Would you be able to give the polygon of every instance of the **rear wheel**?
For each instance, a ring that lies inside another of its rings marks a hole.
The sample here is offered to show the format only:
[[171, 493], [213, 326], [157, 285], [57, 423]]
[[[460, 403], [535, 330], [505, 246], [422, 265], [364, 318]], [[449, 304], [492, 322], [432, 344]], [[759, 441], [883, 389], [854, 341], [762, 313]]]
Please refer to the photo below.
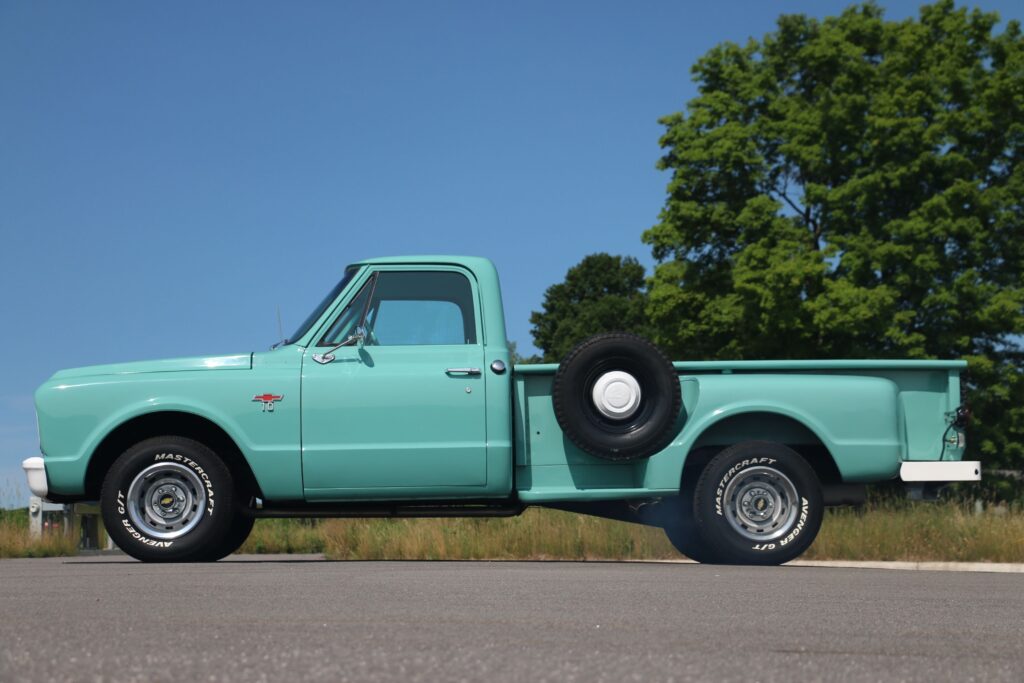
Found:
[[233, 526], [234, 488], [230, 472], [221, 459], [208, 447], [191, 439], [175, 436], [162, 436], [145, 440], [129, 448], [114, 462], [103, 482], [100, 504], [104, 524], [113, 541], [127, 554], [144, 561], [199, 561], [208, 559], [212, 548], [221, 548]]
[[690, 559], [700, 563], [716, 563], [716, 556], [712, 548], [700, 536], [696, 523], [694, 509], [694, 491], [697, 477], [695, 475], [690, 482], [684, 483], [680, 495], [675, 498], [663, 500], [661, 504], [666, 506], [664, 524], [663, 528], [668, 539], [675, 549]]
[[824, 509], [820, 484], [813, 469], [799, 454], [782, 444], [771, 442], [745, 442], [727, 448], [714, 457], [701, 474], [697, 482], [694, 495], [695, 522], [700, 537], [718, 562], [736, 564], [778, 565], [799, 557], [813, 542], [820, 528]]
[[717, 563], [716, 557], [713, 551], [700, 537], [693, 522], [664, 528], [667, 538], [676, 550], [690, 559], [703, 564], [713, 564]]

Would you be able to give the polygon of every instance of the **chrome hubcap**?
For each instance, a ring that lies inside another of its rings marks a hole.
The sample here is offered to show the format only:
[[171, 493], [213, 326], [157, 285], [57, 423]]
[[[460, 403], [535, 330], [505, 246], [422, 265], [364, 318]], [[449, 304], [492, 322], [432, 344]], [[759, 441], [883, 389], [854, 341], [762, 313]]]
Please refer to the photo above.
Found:
[[757, 466], [742, 471], [728, 483], [723, 494], [724, 507], [728, 522], [742, 536], [753, 541], [769, 541], [780, 537], [788, 532], [797, 518], [800, 509], [797, 491], [791, 480], [779, 470], [764, 466]]
[[641, 390], [638, 381], [631, 374], [621, 371], [610, 371], [600, 376], [595, 383], [592, 392], [592, 401], [597, 410], [606, 417], [618, 420], [626, 419], [634, 415], [640, 406]]
[[151, 537], [167, 540], [185, 535], [197, 525], [204, 515], [206, 504], [206, 492], [202, 481], [192, 469], [181, 464], [168, 462], [151, 465], [137, 475], [130, 485], [126, 501], [129, 518], [139, 531]]

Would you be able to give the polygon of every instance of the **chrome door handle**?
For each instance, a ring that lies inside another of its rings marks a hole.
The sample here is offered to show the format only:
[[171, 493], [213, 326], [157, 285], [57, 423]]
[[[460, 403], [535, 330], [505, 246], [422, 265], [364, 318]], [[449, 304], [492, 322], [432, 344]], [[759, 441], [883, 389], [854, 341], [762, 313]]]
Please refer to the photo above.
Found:
[[445, 371], [446, 374], [453, 374], [476, 375], [482, 374], [480, 368], [447, 368]]

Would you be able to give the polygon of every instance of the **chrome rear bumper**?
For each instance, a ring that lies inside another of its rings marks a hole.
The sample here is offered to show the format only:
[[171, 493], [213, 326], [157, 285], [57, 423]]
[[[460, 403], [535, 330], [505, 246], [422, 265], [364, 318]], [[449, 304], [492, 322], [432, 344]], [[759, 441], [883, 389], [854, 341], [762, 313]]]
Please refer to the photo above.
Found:
[[905, 482], [940, 482], [981, 481], [981, 465], [979, 461], [905, 461], [901, 464], [900, 473], [900, 479]]

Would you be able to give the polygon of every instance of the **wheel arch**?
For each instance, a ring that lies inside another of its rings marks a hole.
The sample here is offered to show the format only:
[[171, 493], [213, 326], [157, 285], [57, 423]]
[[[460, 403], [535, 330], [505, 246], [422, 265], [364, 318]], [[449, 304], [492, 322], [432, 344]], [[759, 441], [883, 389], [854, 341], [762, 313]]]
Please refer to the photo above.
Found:
[[263, 497], [261, 491], [250, 464], [234, 439], [219, 425], [206, 417], [180, 410], [164, 410], [138, 415], [126, 420], [113, 429], [104, 437], [93, 451], [86, 470], [85, 481], [85, 497], [92, 499], [98, 499], [104, 476], [116, 459], [132, 445], [148, 438], [165, 435], [180, 436], [196, 440], [209, 447], [220, 456], [236, 478], [236, 485], [249, 496]]
[[824, 487], [842, 485], [843, 479], [830, 442], [823, 434], [821, 429], [789, 412], [775, 407], [760, 407], [730, 411], [723, 411], [704, 423], [691, 439], [684, 460], [681, 475], [681, 483], [692, 481], [715, 455], [728, 446], [747, 441], [771, 441], [786, 445], [801, 455], [813, 469]]

